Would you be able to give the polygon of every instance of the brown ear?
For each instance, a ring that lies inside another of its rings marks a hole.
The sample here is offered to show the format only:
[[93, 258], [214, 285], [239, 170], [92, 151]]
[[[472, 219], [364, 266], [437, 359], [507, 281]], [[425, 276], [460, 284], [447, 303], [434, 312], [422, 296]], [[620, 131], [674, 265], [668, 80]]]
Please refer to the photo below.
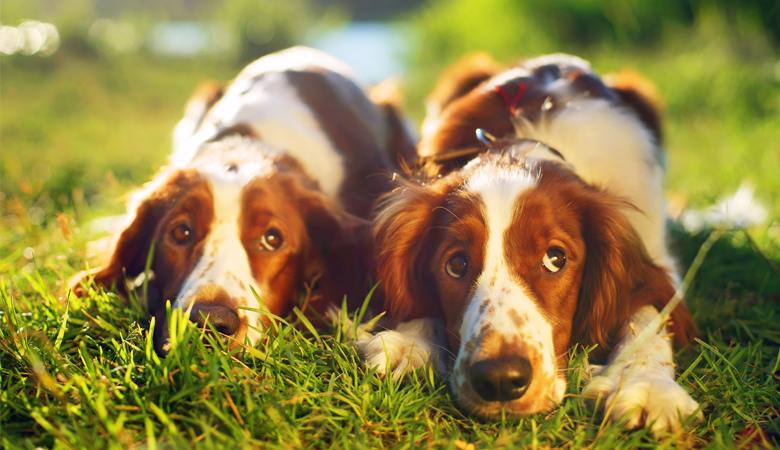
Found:
[[300, 199], [299, 206], [304, 218], [311, 245], [306, 254], [304, 264], [304, 276], [309, 280], [316, 274], [320, 275], [315, 293], [325, 300], [311, 306], [320, 313], [325, 313], [325, 307], [330, 303], [340, 306], [345, 294], [351, 309], [361, 305], [369, 289], [368, 282], [371, 273], [373, 249], [370, 222], [342, 210], [317, 192]]
[[396, 168], [404, 167], [417, 159], [417, 153], [415, 145], [415, 139], [404, 121], [403, 106], [404, 102], [400, 87], [396, 79], [388, 78], [370, 90], [369, 95], [370, 100], [380, 108], [384, 116], [388, 134], [385, 149], [385, 153]]
[[396, 323], [406, 320], [440, 315], [440, 310], [437, 295], [427, 268], [433, 250], [430, 243], [432, 235], [432, 224], [435, 211], [455, 185], [444, 182], [423, 186], [406, 181], [401, 181], [401, 186], [385, 196], [380, 205], [380, 211], [375, 221], [374, 234], [377, 251], [377, 276], [385, 296], [385, 309], [389, 312], [391, 320]]
[[211, 81], [203, 81], [196, 89], [187, 101], [184, 116], [175, 127], [173, 137], [173, 148], [176, 149], [197, 131], [202, 123], [206, 115], [216, 102], [220, 100], [224, 93], [223, 89], [217, 82]]
[[126, 294], [124, 279], [132, 280], [144, 271], [147, 258], [157, 225], [169, 208], [173, 193], [177, 190], [177, 180], [182, 181], [184, 172], [178, 171], [173, 173], [164, 171], [143, 189], [133, 194], [128, 209], [128, 218], [120, 233], [110, 247], [108, 263], [89, 271], [82, 271], [71, 278], [69, 284], [74, 294], [80, 296], [85, 294], [84, 286], [91, 276], [97, 284], [108, 288], [116, 283], [118, 291], [122, 294]]
[[220, 100], [225, 93], [221, 84], [212, 80], [208, 80], [200, 83], [188, 100], [185, 109], [185, 118], [191, 120], [194, 125], [193, 132], [196, 131], [206, 114], [216, 102]]
[[643, 123], [653, 134], [658, 144], [662, 143], [662, 133], [661, 114], [663, 110], [663, 104], [656, 86], [649, 80], [637, 72], [628, 69], [624, 69], [616, 74], [608, 74], [603, 77], [605, 84], [613, 90], [619, 97], [622, 103], [633, 111]]
[[[632, 206], [625, 201], [591, 187], [581, 203], [582, 231], [586, 245], [586, 261], [572, 333], [572, 343], [581, 343], [587, 345], [598, 344], [597, 355], [603, 356], [611, 349], [620, 328], [634, 312], [643, 306], [651, 305], [660, 311], [671, 299], [675, 293], [674, 285], [667, 271], [654, 263], [647, 253], [641, 240], [621, 211]], [[696, 329], [691, 316], [684, 304], [679, 304], [672, 313], [670, 326], [679, 345], [688, 345]]]
[[486, 80], [501, 72], [503, 68], [488, 54], [484, 52], [475, 52], [462, 57], [443, 71], [439, 78], [435, 87], [426, 100], [427, 115], [426, 120], [433, 119], [451, 102], [465, 95]]
[[163, 208], [159, 208], [149, 200], [144, 200], [138, 207], [111, 248], [109, 263], [89, 271], [83, 271], [74, 276], [69, 283], [75, 295], [80, 296], [85, 294], [84, 285], [92, 276], [96, 284], [109, 288], [115, 283], [120, 293], [125, 294], [124, 278], [132, 280], [143, 272], [146, 259], [157, 223], [165, 212]]

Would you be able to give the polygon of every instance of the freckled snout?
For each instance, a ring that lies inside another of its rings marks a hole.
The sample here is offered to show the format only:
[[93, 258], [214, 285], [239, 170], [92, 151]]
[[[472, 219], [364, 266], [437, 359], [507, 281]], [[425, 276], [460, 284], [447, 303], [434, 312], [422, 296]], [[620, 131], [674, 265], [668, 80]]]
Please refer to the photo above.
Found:
[[469, 372], [472, 388], [482, 399], [489, 402], [510, 401], [518, 399], [524, 395], [532, 381], [532, 367], [528, 359], [520, 356], [512, 356], [500, 358], [478, 360], [472, 364]]

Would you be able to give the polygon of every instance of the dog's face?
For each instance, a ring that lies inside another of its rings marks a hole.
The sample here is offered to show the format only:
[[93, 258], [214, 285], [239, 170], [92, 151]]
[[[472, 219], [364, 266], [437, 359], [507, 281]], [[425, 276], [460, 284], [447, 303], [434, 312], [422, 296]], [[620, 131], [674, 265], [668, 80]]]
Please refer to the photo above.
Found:
[[[339, 266], [357, 265], [367, 222], [343, 212], [325, 197], [292, 160], [279, 153], [258, 159], [257, 143], [243, 139], [213, 143], [214, 150], [204, 154], [187, 167], [163, 173], [138, 196], [131, 219], [116, 243], [110, 264], [94, 273], [95, 281], [104, 285], [122, 281], [122, 269], [130, 280], [143, 273], [147, 255], [154, 243], [149, 311], [164, 323], [165, 301], [171, 301], [172, 307], [191, 311], [190, 319], [203, 326], [203, 315], [208, 316], [218, 331], [242, 343], [246, 336], [254, 344], [270, 318], [259, 310], [283, 316], [296, 304], [305, 284], [319, 280], [314, 294], [326, 301], [337, 301], [346, 293], [360, 287], [359, 269], [337, 271]], [[161, 351], [165, 351], [165, 332], [155, 332], [155, 341]]]
[[[565, 373], [571, 344], [598, 345], [601, 351], [608, 350], [619, 328], [638, 305], [661, 305], [675, 293], [667, 272], [653, 263], [635, 232], [620, 210], [631, 207], [624, 201], [581, 180], [562, 163], [514, 156], [519, 153], [509, 146], [484, 154], [462, 169], [423, 184], [406, 183], [386, 198], [376, 226], [379, 277], [385, 285], [390, 312], [398, 319], [432, 316], [444, 318], [453, 354], [451, 384], [459, 404], [483, 417], [499, 417], [503, 408], [510, 417], [545, 411], [561, 400], [566, 388]], [[678, 323], [684, 327], [689, 319], [685, 310]]]

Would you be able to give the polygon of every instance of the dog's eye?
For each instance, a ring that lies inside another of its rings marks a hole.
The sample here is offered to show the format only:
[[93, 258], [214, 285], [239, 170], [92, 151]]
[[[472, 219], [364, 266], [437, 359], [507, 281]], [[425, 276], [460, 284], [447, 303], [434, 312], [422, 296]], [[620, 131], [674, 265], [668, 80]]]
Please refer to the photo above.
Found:
[[462, 278], [467, 273], [468, 267], [466, 259], [463, 255], [459, 254], [449, 259], [445, 265], [445, 270], [448, 275], [454, 278]]
[[269, 229], [263, 236], [259, 245], [261, 250], [272, 251], [276, 250], [280, 247], [283, 242], [281, 236], [278, 231], [274, 229]]
[[564, 253], [561, 249], [554, 247], [550, 247], [547, 251], [545, 255], [543, 256], [542, 265], [543, 270], [548, 272], [555, 273], [564, 267], [566, 261], [566, 257]]
[[170, 235], [176, 244], [183, 245], [187, 244], [191, 241], [193, 237], [193, 233], [191, 232], [190, 228], [183, 224], [177, 226], [171, 230]]

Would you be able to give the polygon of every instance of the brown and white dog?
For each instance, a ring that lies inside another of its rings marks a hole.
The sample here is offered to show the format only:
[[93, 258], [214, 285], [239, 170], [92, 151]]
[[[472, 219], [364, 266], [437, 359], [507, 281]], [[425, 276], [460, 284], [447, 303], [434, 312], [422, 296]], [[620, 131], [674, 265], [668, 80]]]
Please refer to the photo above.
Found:
[[[131, 199], [127, 223], [114, 243], [109, 263], [75, 279], [76, 292], [81, 292], [87, 276], [104, 286], [118, 285], [120, 290], [143, 274], [148, 253], [154, 243], [149, 290], [148, 310], [156, 317], [155, 348], [161, 353], [167, 353], [166, 300], [176, 309], [190, 310], [190, 320], [202, 325], [206, 315], [218, 331], [241, 343], [246, 337], [255, 344], [269, 316], [243, 307], [284, 316], [296, 305], [306, 283], [317, 280], [312, 296], [322, 298], [309, 307], [322, 313], [329, 302], [340, 304], [345, 293], [350, 301], [361, 302], [368, 288], [366, 284], [372, 256], [370, 223], [366, 220], [376, 198], [391, 188], [387, 175], [392, 171], [397, 158], [413, 154], [414, 146], [392, 105], [372, 103], [346, 65], [323, 53], [301, 46], [260, 58], [245, 68], [224, 90], [213, 87], [201, 88], [187, 105], [185, 116], [176, 127], [171, 165]], [[264, 306], [255, 299], [253, 287]]]
[[[429, 162], [416, 181], [405, 181], [384, 199], [375, 226], [379, 275], [391, 316], [401, 325], [359, 343], [368, 365], [394, 377], [438, 359], [439, 369], [450, 372], [449, 382], [458, 402], [469, 411], [489, 419], [548, 411], [564, 398], [569, 350], [576, 344], [599, 347], [590, 355], [606, 362], [607, 367], [597, 367], [584, 395], [601, 397], [612, 418], [633, 428], [652, 424], [654, 434], [672, 430], [697, 411], [698, 405], [675, 380], [670, 328], [679, 344], [687, 345], [696, 328], [685, 305], [677, 306], [667, 324], [655, 323], [657, 331], [636, 353], [622, 354], [673, 296], [680, 279], [666, 245], [660, 124], [656, 108], [646, 93], [648, 86], [635, 76], [625, 75], [605, 84], [582, 59], [565, 55], [553, 55], [530, 60], [499, 74], [485, 59], [471, 59], [449, 70], [430, 99], [419, 152], [422, 158], [460, 154], [453, 151], [482, 145], [479, 155]], [[474, 132], [479, 127], [498, 138], [481, 143]]]

